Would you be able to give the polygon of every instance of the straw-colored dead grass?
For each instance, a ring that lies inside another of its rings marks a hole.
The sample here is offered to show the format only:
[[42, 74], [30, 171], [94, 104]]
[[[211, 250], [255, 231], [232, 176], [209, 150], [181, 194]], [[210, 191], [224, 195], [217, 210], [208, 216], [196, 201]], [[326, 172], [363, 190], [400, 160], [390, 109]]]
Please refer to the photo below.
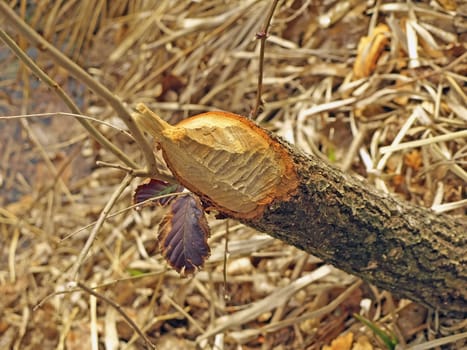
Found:
[[[323, 157], [342, 169], [364, 177], [380, 189], [440, 212], [465, 215], [467, 182], [466, 31], [466, 7], [459, 1], [418, 2], [310, 1], [280, 1], [273, 20], [266, 48], [263, 93], [264, 107], [256, 120], [307, 152]], [[377, 349], [385, 347], [371, 331], [351, 316], [357, 312], [396, 334], [400, 344], [414, 346], [436, 339], [454, 349], [465, 346], [466, 337], [443, 338], [464, 332], [467, 324], [442, 319], [440, 323], [432, 312], [363, 283], [298, 250], [234, 222], [210, 220], [212, 254], [204, 270], [185, 280], [168, 268], [154, 249], [160, 211], [127, 211], [136, 182], [124, 191], [113, 211], [119, 213], [106, 220], [78, 277], [84, 284], [118, 303], [160, 349], [277, 349], [318, 349], [338, 338], [333, 349]], [[69, 290], [69, 271], [90, 232], [80, 229], [94, 222], [124, 174], [120, 169], [95, 166], [96, 160], [115, 162], [114, 157], [94, 143], [73, 119], [63, 116], [0, 122], [0, 296], [0, 349], [141, 349], [144, 344], [113, 307], [78, 289]], [[257, 87], [259, 43], [254, 34], [260, 31], [271, 2], [254, 0], [218, 1], [78, 1], [10, 1], [29, 24], [132, 107], [142, 101], [172, 122], [203, 111], [218, 109], [248, 115], [254, 105]], [[62, 102], [24, 68], [5, 46], [0, 46], [0, 114], [10, 115], [67, 111]], [[114, 111], [64, 70], [8, 27], [8, 31], [36, 62], [72, 96], [85, 113], [123, 128]], [[130, 137], [119, 131], [98, 124], [98, 128], [132, 159], [142, 163], [142, 155]], [[224, 284], [225, 238], [229, 240]]]

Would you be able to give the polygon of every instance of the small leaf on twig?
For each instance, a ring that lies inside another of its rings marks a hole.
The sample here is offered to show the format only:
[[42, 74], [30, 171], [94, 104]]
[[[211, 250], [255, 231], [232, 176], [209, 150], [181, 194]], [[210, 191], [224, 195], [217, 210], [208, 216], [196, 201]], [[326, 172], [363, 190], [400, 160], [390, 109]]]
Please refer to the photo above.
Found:
[[[175, 184], [171, 184], [167, 182], [161, 180], [155, 179], [149, 179], [149, 182], [144, 183], [138, 186], [135, 191], [133, 198], [133, 202], [136, 204], [142, 203], [142, 206], [157, 205], [165, 206], [167, 204], [174, 198], [170, 196], [169, 197], [157, 198], [159, 196], [183, 191], [185, 187]], [[152, 197], [155, 200], [149, 201]]]
[[209, 255], [210, 251], [207, 241], [209, 234], [209, 229], [202, 205], [198, 197], [191, 195], [185, 195], [176, 198], [171, 202], [169, 211], [165, 216], [162, 222], [158, 238], [159, 247], [163, 256], [169, 264], [183, 276], [188, 275], [193, 273], [202, 266]]

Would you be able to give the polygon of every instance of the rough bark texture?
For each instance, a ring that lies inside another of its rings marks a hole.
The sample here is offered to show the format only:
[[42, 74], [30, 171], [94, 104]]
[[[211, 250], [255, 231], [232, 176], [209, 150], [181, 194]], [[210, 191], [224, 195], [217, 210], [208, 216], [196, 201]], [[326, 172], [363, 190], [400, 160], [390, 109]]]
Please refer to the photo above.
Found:
[[275, 203], [267, 208], [262, 218], [253, 220], [241, 220], [246, 224], [323, 259], [324, 261], [398, 295], [421, 303], [452, 316], [463, 317], [467, 316], [467, 249], [466, 219], [445, 215], [437, 215], [430, 210], [399, 201], [388, 195], [378, 192], [370, 186], [329, 166], [315, 157], [307, 156], [284, 143], [294, 160], [300, 182], [298, 194], [287, 202]]

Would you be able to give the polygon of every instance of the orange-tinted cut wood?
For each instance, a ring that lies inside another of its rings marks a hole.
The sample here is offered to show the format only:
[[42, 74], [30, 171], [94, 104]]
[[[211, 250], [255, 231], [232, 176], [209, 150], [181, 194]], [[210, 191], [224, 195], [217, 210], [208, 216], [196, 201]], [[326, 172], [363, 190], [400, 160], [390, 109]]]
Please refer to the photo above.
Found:
[[137, 109], [141, 114], [136, 115], [137, 122], [155, 137], [163, 152], [165, 160], [179, 182], [190, 190], [204, 198], [217, 209], [238, 218], [251, 218], [261, 216], [265, 206], [276, 200], [287, 200], [296, 189], [298, 181], [291, 158], [285, 149], [254, 123], [238, 115], [222, 112], [209, 112], [186, 119], [174, 126], [167, 123], [143, 105], [138, 105]]

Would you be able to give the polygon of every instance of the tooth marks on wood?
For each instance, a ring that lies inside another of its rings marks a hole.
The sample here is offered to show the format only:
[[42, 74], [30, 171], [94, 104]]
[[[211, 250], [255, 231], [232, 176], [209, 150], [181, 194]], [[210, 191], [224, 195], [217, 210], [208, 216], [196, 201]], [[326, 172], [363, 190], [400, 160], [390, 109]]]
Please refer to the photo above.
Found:
[[215, 209], [238, 218], [253, 218], [261, 216], [265, 207], [275, 201], [287, 201], [297, 188], [298, 181], [293, 162], [286, 149], [250, 120], [238, 115], [222, 112], [208, 112], [184, 120], [173, 127], [142, 104], [137, 105], [138, 112], [134, 117], [143, 128], [154, 136], [161, 149], [168, 166], [180, 183], [209, 202]]

